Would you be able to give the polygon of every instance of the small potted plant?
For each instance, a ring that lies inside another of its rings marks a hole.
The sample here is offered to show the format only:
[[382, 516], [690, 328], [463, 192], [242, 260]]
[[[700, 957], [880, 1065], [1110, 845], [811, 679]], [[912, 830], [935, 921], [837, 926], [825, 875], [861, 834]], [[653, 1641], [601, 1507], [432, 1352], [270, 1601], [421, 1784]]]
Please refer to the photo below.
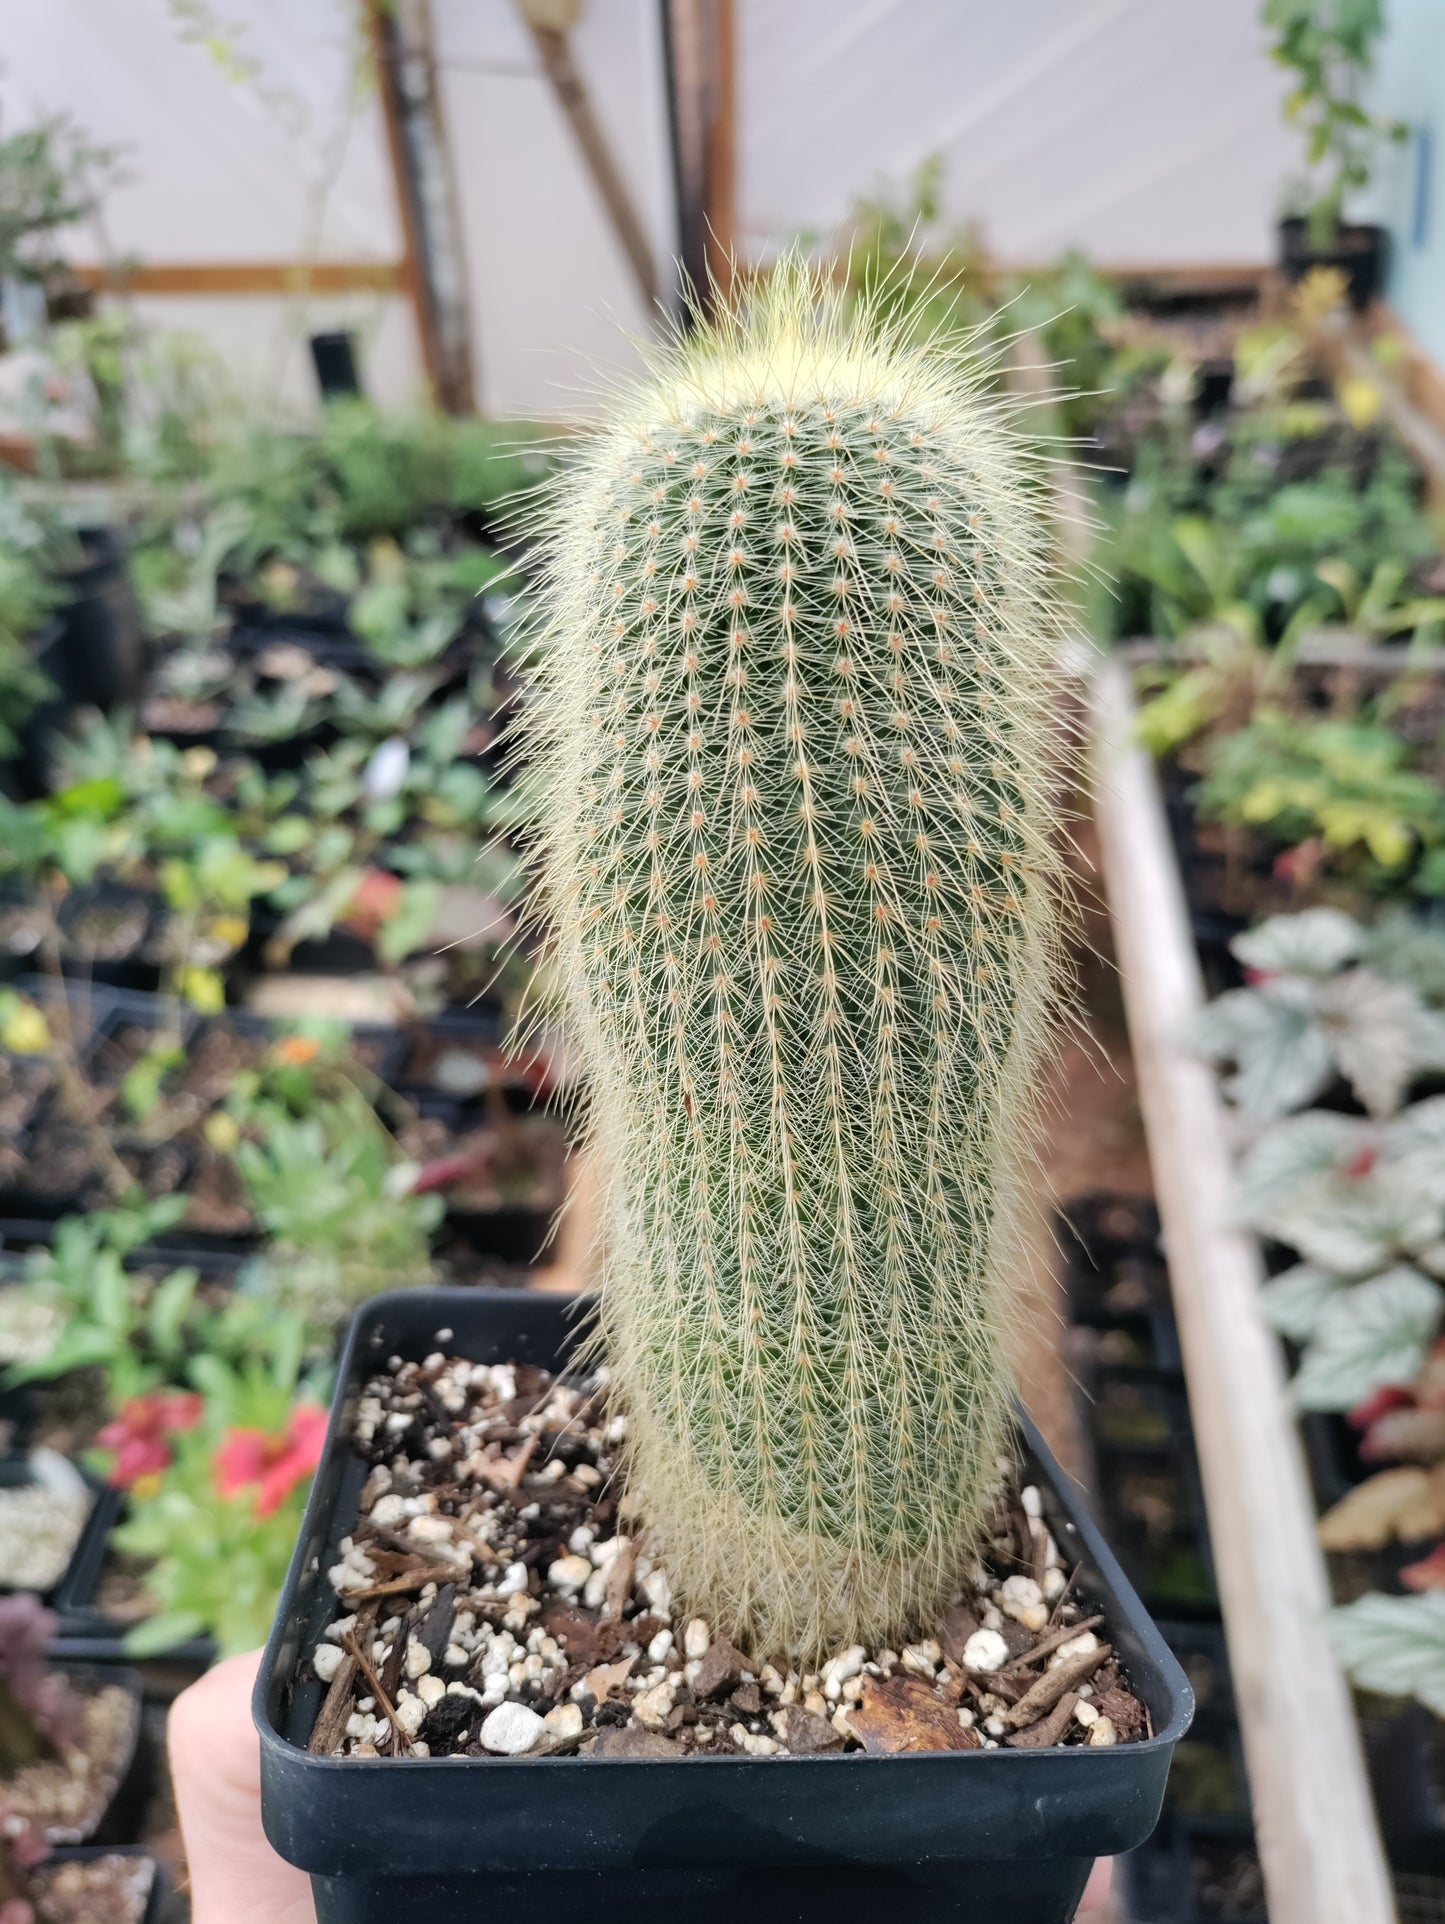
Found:
[[1153, 1825], [1189, 1691], [1035, 1437], [1021, 1440], [1003, 1342], [1026, 1208], [1033, 1091], [1057, 1003], [1060, 876], [1051, 816], [1060, 776], [1056, 670], [1062, 631], [1049, 594], [1045, 527], [1017, 439], [954, 343], [923, 347], [793, 262], [677, 347], [579, 455], [553, 494], [538, 687], [525, 708], [530, 762], [545, 792], [538, 895], [590, 1104], [602, 1289], [593, 1323], [553, 1296], [463, 1290], [380, 1298], [355, 1324], [332, 1427], [258, 1689], [265, 1822], [274, 1845], [314, 1875], [319, 1917], [355, 1924], [413, 1910], [446, 1924], [490, 1907], [620, 1917], [665, 1901], [692, 1918], [837, 1915], [883, 1899], [917, 1916], [1055, 1921], [1072, 1916], [1094, 1855], [1135, 1845]]
[[1375, 150], [1381, 138], [1401, 139], [1406, 131], [1402, 124], [1370, 114], [1359, 97], [1371, 70], [1374, 47], [1384, 26], [1382, 0], [1266, 0], [1263, 19], [1274, 35], [1271, 54], [1294, 78], [1285, 113], [1304, 130], [1309, 167], [1324, 176], [1306, 205], [1283, 220], [1280, 227], [1281, 267], [1289, 280], [1299, 280], [1315, 267], [1336, 267], [1347, 276], [1352, 305], [1363, 309], [1383, 286], [1389, 236], [1380, 225], [1345, 220], [1346, 201], [1369, 183]]
[[109, 1924], [142, 1924], [156, 1890], [156, 1865], [145, 1853], [98, 1848], [54, 1848], [65, 1840], [94, 1833], [107, 1814], [135, 1745], [140, 1713], [138, 1681], [127, 1672], [91, 1673], [97, 1681], [87, 1693], [46, 1663], [46, 1651], [57, 1621], [29, 1594], [0, 1600], [0, 1924], [61, 1924], [62, 1919], [102, 1915]]

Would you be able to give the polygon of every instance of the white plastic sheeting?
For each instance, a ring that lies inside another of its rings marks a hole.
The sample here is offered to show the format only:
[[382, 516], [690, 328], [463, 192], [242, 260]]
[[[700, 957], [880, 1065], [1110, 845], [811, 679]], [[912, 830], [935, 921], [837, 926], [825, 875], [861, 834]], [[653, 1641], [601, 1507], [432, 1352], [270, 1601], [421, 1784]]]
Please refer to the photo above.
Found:
[[[170, 264], [289, 262], [304, 260], [394, 261], [402, 251], [399, 218], [378, 102], [356, 93], [354, 11], [344, 0], [214, 0], [197, 9], [175, 0], [0, 0], [0, 112], [7, 130], [60, 110], [69, 113], [91, 141], [122, 150], [122, 181], [106, 199], [103, 232], [76, 229], [68, 245], [77, 260], [125, 259]], [[415, 332], [399, 298], [365, 295], [302, 301], [258, 297], [139, 300], [141, 317], [191, 326], [214, 343], [237, 381], [275, 402], [301, 405], [312, 385], [304, 339], [311, 330], [350, 324], [367, 340], [367, 376], [377, 397], [396, 404], [414, 396], [422, 382]], [[188, 19], [216, 26], [219, 46], [209, 46]]]
[[[1265, 57], [1252, 0], [770, 0], [738, 0], [738, 248], [756, 256], [798, 232], [829, 233], [859, 194], [903, 185], [922, 157], [942, 155], [948, 221], [977, 221], [1000, 257], [1031, 263], [1078, 244], [1115, 263], [1266, 260], [1278, 189], [1296, 150], [1279, 117], [1280, 79]], [[0, 109], [8, 126], [64, 108], [96, 139], [127, 149], [127, 179], [108, 203], [105, 238], [76, 233], [76, 259], [130, 254], [153, 263], [399, 259], [403, 243], [379, 105], [354, 93], [358, 0], [0, 0]], [[578, 413], [595, 381], [636, 363], [630, 337], [650, 325], [624, 255], [511, 0], [432, 0], [443, 107], [458, 180], [480, 402], [495, 412]], [[344, 323], [360, 329], [367, 386], [381, 401], [400, 404], [421, 391], [421, 363], [411, 314], [399, 298], [362, 295], [292, 302], [262, 297], [144, 300], [141, 311], [196, 326], [218, 345], [233, 373], [267, 402], [298, 406], [310, 398], [305, 332]], [[667, 283], [675, 224], [658, 0], [584, 0], [575, 56]], [[205, 45], [198, 22], [219, 28], [223, 57]]]
[[[480, 398], [494, 412], [585, 413], [597, 383], [637, 365], [631, 338], [646, 332], [651, 320], [610, 221], [512, 0], [431, 0], [444, 120], [459, 183]], [[605, 136], [659, 264], [659, 284], [668, 285], [676, 221], [658, 0], [588, 0], [573, 38], [575, 58]]]
[[1009, 262], [1041, 263], [1068, 247], [1083, 247], [1108, 264], [1263, 262], [1273, 253], [1270, 231], [1280, 182], [1297, 160], [1297, 137], [1281, 124], [1282, 75], [1267, 58], [1255, 0], [739, 0], [739, 242], [754, 253], [792, 232], [831, 230], [860, 192], [904, 182], [922, 159], [936, 152], [945, 163], [945, 209], [953, 222], [978, 221], [989, 247]]

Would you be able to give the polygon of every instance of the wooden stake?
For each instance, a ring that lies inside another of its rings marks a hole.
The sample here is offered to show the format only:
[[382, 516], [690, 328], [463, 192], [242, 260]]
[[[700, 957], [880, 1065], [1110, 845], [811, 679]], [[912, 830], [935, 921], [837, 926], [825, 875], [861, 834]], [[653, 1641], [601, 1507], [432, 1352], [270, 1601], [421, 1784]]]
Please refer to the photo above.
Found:
[[1279, 1344], [1259, 1312], [1262, 1255], [1254, 1238], [1234, 1226], [1233, 1176], [1224, 1109], [1214, 1071], [1189, 1052], [1185, 1039], [1205, 999], [1187, 911], [1151, 762], [1135, 741], [1133, 705], [1125, 669], [1112, 659], [1097, 672], [1093, 690], [1094, 806], [1115, 941], [1180, 1335], [1272, 1924], [1388, 1924], [1396, 1917], [1349, 1691], [1330, 1644], [1326, 1619], [1330, 1600], [1309, 1485], [1289, 1405]]
[[519, 0], [519, 7], [556, 98], [568, 120], [585, 163], [632, 268], [639, 292], [649, 309], [657, 303], [659, 285], [651, 245], [593, 109], [590, 96], [574, 58], [570, 37], [566, 31], [538, 23], [527, 0]]

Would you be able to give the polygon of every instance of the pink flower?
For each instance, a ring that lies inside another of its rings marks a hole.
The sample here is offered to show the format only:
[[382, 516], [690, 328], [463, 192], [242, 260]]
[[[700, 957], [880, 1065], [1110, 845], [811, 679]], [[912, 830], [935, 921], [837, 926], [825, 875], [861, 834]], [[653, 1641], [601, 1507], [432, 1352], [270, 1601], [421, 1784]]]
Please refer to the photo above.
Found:
[[97, 1434], [98, 1445], [116, 1452], [108, 1480], [114, 1488], [131, 1489], [142, 1477], [160, 1475], [170, 1466], [172, 1458], [167, 1436], [194, 1428], [200, 1421], [204, 1406], [202, 1396], [188, 1392], [158, 1392], [127, 1400], [117, 1417]]
[[277, 1436], [257, 1429], [233, 1428], [215, 1457], [216, 1484], [223, 1497], [234, 1497], [247, 1487], [256, 1486], [255, 1513], [263, 1518], [274, 1513], [298, 1485], [311, 1475], [320, 1459], [327, 1426], [327, 1414], [320, 1406], [305, 1404], [294, 1409], [284, 1432]]
[[1425, 1558], [1402, 1568], [1399, 1573], [1402, 1582], [1412, 1591], [1445, 1590], [1445, 1544], [1441, 1544]]

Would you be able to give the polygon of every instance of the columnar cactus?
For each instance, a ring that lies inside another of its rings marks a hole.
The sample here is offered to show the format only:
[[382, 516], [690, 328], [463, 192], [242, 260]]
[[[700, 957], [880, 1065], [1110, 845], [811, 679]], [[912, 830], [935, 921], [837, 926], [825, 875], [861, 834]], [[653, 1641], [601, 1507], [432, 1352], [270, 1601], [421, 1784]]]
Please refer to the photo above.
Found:
[[969, 1567], [1009, 1441], [1011, 1387], [1004, 1346], [1040, 1056], [1052, 1033], [1059, 886], [1050, 819], [1057, 765], [1051, 717], [1059, 626], [1046, 589], [1039, 510], [1016, 435], [956, 346], [910, 346], [875, 317], [851, 317], [810, 270], [788, 260], [735, 311], [671, 348], [565, 473], [550, 506], [548, 608], [530, 745], [546, 778], [539, 884], [586, 1078], [602, 1198], [601, 1336], [628, 1429], [629, 1481], [651, 1550], [681, 1600], [759, 1651], [813, 1656], [857, 1637], [897, 1639], [939, 1612]]

